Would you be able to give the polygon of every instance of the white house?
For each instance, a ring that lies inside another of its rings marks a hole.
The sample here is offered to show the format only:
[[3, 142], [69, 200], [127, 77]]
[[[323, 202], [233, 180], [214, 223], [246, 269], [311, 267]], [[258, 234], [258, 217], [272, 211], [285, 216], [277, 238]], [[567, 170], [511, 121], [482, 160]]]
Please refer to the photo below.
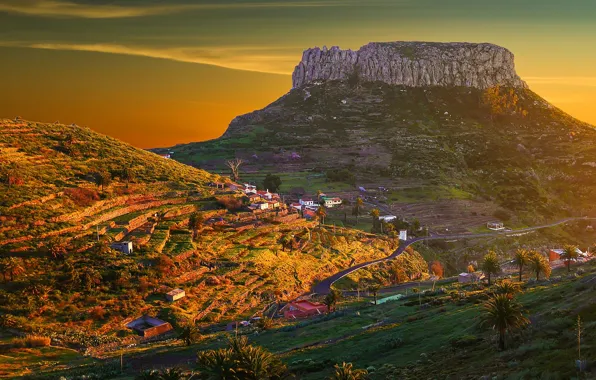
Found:
[[269, 203], [265, 202], [257, 202], [259, 203], [254, 203], [250, 205], [250, 208], [254, 209], [263, 210], [269, 209]]
[[382, 216], [379, 216], [379, 220], [387, 223], [391, 222], [397, 219], [397, 216], [393, 215], [386, 215]]
[[315, 201], [310, 197], [304, 196], [306, 197], [302, 197], [299, 201], [300, 205], [305, 206], [315, 206]]
[[273, 193], [270, 193], [268, 190], [264, 191], [260, 190], [262, 191], [257, 191], [257, 194], [266, 199], [271, 200], [273, 197]]
[[166, 298], [169, 302], [173, 302], [180, 299], [185, 297], [185, 291], [181, 289], [178, 288], [166, 293]]
[[341, 198], [337, 197], [328, 197], [324, 196], [320, 198], [323, 200], [325, 207], [331, 208], [337, 205], [341, 205], [343, 203], [342, 202]]
[[130, 241], [121, 241], [123, 242], [118, 242], [112, 243], [110, 247], [121, 252], [126, 254], [130, 254], [133, 253], [133, 243]]
[[500, 230], [504, 230], [505, 228], [503, 223], [501, 222], [488, 222], [487, 224], [487, 228], [491, 230], [499, 231]]
[[401, 240], [406, 241], [407, 239], [407, 230], [400, 230], [399, 233], [399, 240]]
[[244, 186], [244, 193], [247, 194], [255, 194], [257, 193], [257, 189], [255, 185], [253, 185], [245, 183]]

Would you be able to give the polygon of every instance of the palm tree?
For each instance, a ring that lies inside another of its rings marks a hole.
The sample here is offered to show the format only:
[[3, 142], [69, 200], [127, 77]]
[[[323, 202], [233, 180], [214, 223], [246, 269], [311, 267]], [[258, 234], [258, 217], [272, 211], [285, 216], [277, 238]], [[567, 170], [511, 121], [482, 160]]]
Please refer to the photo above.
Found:
[[324, 220], [327, 215], [327, 213], [325, 207], [321, 205], [322, 206], [319, 206], [315, 214], [319, 220], [319, 225], [323, 224], [324, 222]]
[[363, 198], [358, 197], [356, 200], [352, 213], [352, 214], [356, 216], [356, 223], [358, 223], [359, 219], [360, 214], [361, 216], [363, 205], [364, 207], [364, 201], [361, 199]]
[[341, 366], [337, 364], [334, 366], [335, 372], [328, 380], [363, 380], [367, 378], [368, 373], [366, 370], [358, 369], [354, 369], [352, 363], [347, 363], [343, 362]]
[[577, 259], [579, 255], [577, 251], [579, 249], [575, 246], [571, 245], [566, 245], [563, 250], [562, 254], [560, 255], [561, 259], [565, 261], [566, 265], [567, 265], [568, 273], [570, 272], [570, 268], [571, 260], [573, 260]]
[[224, 380], [233, 379], [259, 380], [276, 379], [280, 379], [286, 377], [287, 373], [287, 368], [276, 356], [261, 347], [249, 345], [246, 336], [229, 338], [228, 347], [216, 350], [200, 351], [197, 356], [197, 363], [199, 371], [203, 378], [210, 379], [220, 379]]
[[369, 214], [372, 218], [373, 222], [373, 230], [376, 229], [377, 224], [380, 216], [380, 210], [376, 208], [374, 209], [372, 209]]
[[506, 294], [496, 294], [484, 303], [485, 314], [483, 316], [484, 323], [489, 325], [499, 333], [499, 350], [505, 350], [505, 335], [507, 331], [522, 327], [530, 323], [528, 319], [523, 315], [521, 305]]
[[374, 304], [377, 305], [378, 297], [378, 293], [380, 289], [380, 287], [378, 284], [374, 284], [370, 286], [369, 287], [369, 292], [373, 293], [374, 300]]
[[170, 368], [162, 371], [159, 376], [159, 380], [182, 380], [186, 378], [187, 377], [183, 375], [181, 370], [175, 367], [174, 368]]
[[529, 255], [527, 250], [521, 249], [519, 249], [515, 252], [514, 257], [514, 261], [517, 266], [519, 269], [519, 279], [520, 283], [522, 281], [523, 267], [528, 264], [529, 260]]
[[521, 292], [521, 289], [519, 285], [508, 280], [503, 280], [505, 281], [498, 282], [495, 287], [494, 290], [495, 294], [504, 294], [510, 296], [508, 297], [513, 297], [516, 293]]
[[195, 325], [193, 324], [188, 324], [188, 325], [184, 327], [179, 337], [187, 346], [189, 346], [194, 343], [199, 339], [200, 335], [199, 331]]
[[481, 267], [483, 272], [484, 272], [488, 279], [488, 285], [491, 286], [491, 275], [493, 274], [497, 275], [500, 271], [500, 266], [498, 260], [497, 254], [493, 251], [489, 251], [485, 256]]
[[544, 273], [545, 277], [549, 277], [551, 272], [551, 268], [548, 259], [536, 251], [532, 251], [529, 255], [529, 263], [531, 268], [536, 274], [536, 280], [539, 280], [540, 273]]

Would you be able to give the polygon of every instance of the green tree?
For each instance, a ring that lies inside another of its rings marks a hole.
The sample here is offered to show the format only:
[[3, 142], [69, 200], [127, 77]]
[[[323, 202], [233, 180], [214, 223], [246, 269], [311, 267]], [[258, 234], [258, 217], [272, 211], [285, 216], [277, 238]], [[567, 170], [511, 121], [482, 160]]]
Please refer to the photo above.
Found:
[[100, 187], [100, 188], [102, 192], [107, 185], [108, 187], [112, 180], [112, 178], [111, 173], [104, 169], [102, 169], [98, 171], [93, 173], [92, 176], [93, 180], [98, 187]]
[[80, 277], [83, 285], [87, 291], [95, 288], [100, 284], [102, 279], [102, 275], [98, 271], [93, 268], [86, 268]]
[[335, 310], [335, 308], [341, 297], [341, 293], [337, 290], [333, 289], [324, 297], [323, 304], [327, 305], [328, 312], [331, 312]]
[[372, 292], [374, 299], [374, 304], [377, 305], [378, 299], [378, 293], [380, 289], [380, 286], [377, 284], [371, 284], [368, 289], [371, 294]]
[[576, 246], [570, 245], [566, 245], [563, 250], [562, 255], [561, 253], [560, 257], [566, 264], [568, 271], [569, 274], [570, 270], [570, 265], [572, 260], [576, 260], [577, 259], [579, 255], [577, 251], [578, 250]]
[[485, 325], [488, 325], [499, 333], [499, 350], [505, 350], [505, 338], [506, 332], [528, 325], [529, 321], [523, 314], [521, 305], [513, 300], [508, 294], [497, 294], [488, 299], [484, 305], [484, 310], [483, 321]]
[[279, 176], [275, 175], [268, 173], [270, 174], [267, 174], [263, 181], [263, 188], [268, 190], [271, 192], [276, 193], [280, 189], [282, 182], [281, 178]]
[[529, 263], [529, 254], [527, 250], [523, 249], [517, 249], [514, 255], [514, 261], [519, 270], [519, 281], [522, 282], [523, 267]]
[[488, 285], [491, 286], [491, 275], [497, 275], [500, 271], [500, 267], [497, 255], [494, 251], [489, 251], [485, 256], [481, 268], [484, 273], [488, 279]]
[[293, 234], [288, 233], [282, 235], [279, 241], [282, 246], [282, 251], [285, 251], [288, 246], [290, 248], [290, 252], [293, 250], [294, 236]]
[[280, 379], [284, 378], [288, 375], [286, 366], [274, 355], [261, 347], [249, 345], [248, 340], [245, 336], [229, 338], [228, 347], [216, 350], [208, 350], [199, 352], [197, 356], [197, 366], [200, 373], [200, 377], [204, 379], [241, 380], [255, 380]]
[[529, 263], [531, 268], [536, 275], [536, 280], [539, 280], [540, 272], [544, 274], [546, 278], [550, 277], [551, 269], [548, 259], [538, 252], [533, 250], [529, 255]]
[[120, 179], [126, 182], [126, 188], [128, 188], [131, 181], [134, 181], [135, 177], [134, 169], [130, 167], [123, 167], [120, 172]]
[[364, 201], [361, 199], [363, 198], [358, 197], [354, 205], [352, 212], [353, 215], [356, 216], [356, 220], [357, 224], [359, 220], [359, 216], [362, 215], [362, 211], [364, 206]]
[[10, 276], [9, 277], [11, 282], [17, 277], [25, 272], [23, 261], [21, 258], [14, 257], [2, 258], [2, 263], [0, 267], [2, 271], [5, 282], [6, 280], [6, 275]]
[[192, 344], [197, 342], [200, 338], [200, 333], [198, 329], [194, 324], [190, 323], [183, 328], [179, 336], [179, 340], [180, 338], [188, 347]]
[[194, 212], [190, 215], [189, 219], [188, 224], [189, 229], [191, 230], [193, 234], [193, 238], [197, 236], [197, 232], [203, 225], [205, 220], [203, 214], [198, 212]]
[[327, 379], [332, 380], [363, 380], [367, 378], [368, 374], [367, 370], [358, 369], [354, 369], [352, 363], [347, 363], [343, 362], [341, 366], [337, 363], [334, 367], [335, 371], [333, 375]]

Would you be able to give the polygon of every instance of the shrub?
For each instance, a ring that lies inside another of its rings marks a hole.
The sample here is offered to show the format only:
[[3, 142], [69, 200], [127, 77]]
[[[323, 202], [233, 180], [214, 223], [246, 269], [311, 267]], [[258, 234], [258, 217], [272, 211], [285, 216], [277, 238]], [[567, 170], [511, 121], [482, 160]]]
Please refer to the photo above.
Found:
[[101, 306], [97, 306], [93, 308], [89, 311], [89, 313], [90, 317], [94, 320], [100, 320], [104, 319], [107, 313], [107, 311]]
[[241, 199], [231, 196], [225, 196], [227, 197], [218, 198], [217, 203], [222, 206], [226, 209], [230, 211], [232, 211], [240, 209], [243, 205], [243, 203]]
[[52, 340], [48, 337], [33, 335], [29, 335], [21, 338], [14, 338], [11, 343], [13, 347], [18, 348], [25, 348], [44, 347], [49, 346]]

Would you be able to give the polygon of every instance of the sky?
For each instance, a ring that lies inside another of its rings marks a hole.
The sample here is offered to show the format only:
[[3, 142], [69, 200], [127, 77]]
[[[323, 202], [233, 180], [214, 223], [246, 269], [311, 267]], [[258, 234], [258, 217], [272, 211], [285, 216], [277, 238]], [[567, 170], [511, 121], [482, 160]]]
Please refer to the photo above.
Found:
[[504, 46], [515, 54], [518, 74], [539, 94], [575, 117], [596, 125], [596, 22], [596, 0], [586, 0], [276, 0], [0, 0], [0, 118], [20, 116], [29, 120], [83, 125], [143, 148], [162, 147], [220, 137], [235, 116], [262, 108], [291, 89], [291, 73], [306, 48], [325, 45], [356, 49], [369, 42], [391, 41], [489, 42]]

